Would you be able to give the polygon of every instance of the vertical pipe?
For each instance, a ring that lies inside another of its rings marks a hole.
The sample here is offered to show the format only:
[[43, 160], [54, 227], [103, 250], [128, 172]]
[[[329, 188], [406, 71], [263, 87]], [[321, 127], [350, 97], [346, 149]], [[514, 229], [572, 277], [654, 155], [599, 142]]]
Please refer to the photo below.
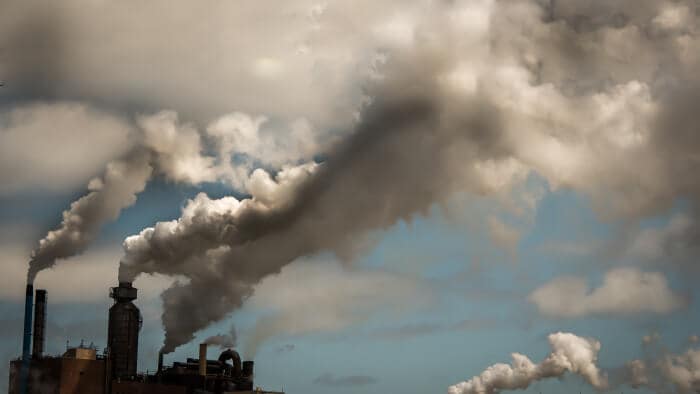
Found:
[[207, 345], [206, 343], [202, 343], [199, 347], [199, 375], [204, 376], [206, 376], [207, 368]]
[[163, 358], [164, 356], [162, 351], [158, 353], [158, 361], [157, 372], [159, 375], [162, 371], [163, 367]]
[[45, 339], [46, 312], [47, 300], [47, 291], [39, 288], [35, 293], [34, 322], [32, 352], [32, 357], [38, 359], [42, 357], [44, 349]]
[[107, 394], [111, 394], [112, 390], [112, 377], [111, 370], [112, 372], [111, 357], [111, 349], [107, 346], [105, 357], [105, 373], [104, 380], [105, 384], [104, 393]]
[[29, 372], [31, 357], [31, 344], [32, 322], [33, 292], [33, 285], [29, 282], [26, 287], [25, 304], [24, 329], [23, 342], [22, 364], [20, 372], [20, 394], [26, 394], [28, 389]]

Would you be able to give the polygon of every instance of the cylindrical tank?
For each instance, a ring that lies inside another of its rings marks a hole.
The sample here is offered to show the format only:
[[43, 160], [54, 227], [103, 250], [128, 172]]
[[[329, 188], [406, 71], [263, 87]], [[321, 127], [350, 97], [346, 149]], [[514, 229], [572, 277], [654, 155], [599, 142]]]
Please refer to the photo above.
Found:
[[121, 379], [136, 375], [137, 369], [138, 347], [138, 337], [142, 322], [140, 310], [131, 302], [137, 298], [137, 290], [128, 282], [120, 282], [118, 287], [111, 288], [110, 297], [115, 300], [115, 304], [109, 309], [108, 338], [109, 356], [112, 368], [112, 379]]
[[35, 293], [34, 320], [32, 351], [33, 358], [37, 359], [42, 357], [43, 355], [45, 339], [46, 314], [47, 298], [47, 291], [42, 289], [37, 289]]

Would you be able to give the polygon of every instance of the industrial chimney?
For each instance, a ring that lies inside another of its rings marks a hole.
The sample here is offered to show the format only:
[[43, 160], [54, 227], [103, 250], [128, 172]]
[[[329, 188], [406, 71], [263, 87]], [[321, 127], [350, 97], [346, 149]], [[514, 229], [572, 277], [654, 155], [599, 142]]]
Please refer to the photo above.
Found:
[[207, 370], [207, 343], [203, 343], [199, 345], [199, 364], [198, 362], [199, 369], [199, 375], [202, 376], [206, 376]]
[[34, 320], [32, 352], [32, 357], [37, 359], [42, 358], [45, 344], [46, 309], [47, 305], [47, 291], [39, 288], [35, 293]]
[[22, 364], [20, 371], [20, 394], [26, 394], [28, 389], [29, 371], [31, 360], [30, 354], [31, 348], [32, 320], [33, 296], [33, 285], [29, 282], [26, 287], [25, 300], [25, 309], [24, 322]]
[[142, 322], [140, 310], [131, 302], [137, 298], [137, 289], [129, 282], [120, 282], [118, 287], [111, 288], [110, 297], [114, 299], [115, 303], [109, 310], [108, 335], [108, 345], [110, 353], [110, 360], [112, 369], [111, 374], [112, 379], [120, 379], [135, 376], [137, 371], [138, 343], [138, 337]]

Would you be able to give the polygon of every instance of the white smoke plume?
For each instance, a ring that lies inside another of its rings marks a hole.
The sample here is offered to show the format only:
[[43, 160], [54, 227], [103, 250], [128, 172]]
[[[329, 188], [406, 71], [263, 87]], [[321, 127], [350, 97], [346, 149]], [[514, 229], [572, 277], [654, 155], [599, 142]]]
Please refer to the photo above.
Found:
[[633, 387], [645, 387], [661, 394], [670, 392], [685, 393], [696, 393], [700, 388], [700, 349], [690, 348], [679, 354], [665, 353], [645, 360], [637, 359], [627, 363], [627, 372], [629, 384]]
[[[285, 2], [283, 12], [269, 16], [280, 23], [265, 24], [265, 37], [276, 57], [261, 57], [233, 26], [252, 27], [260, 6], [226, 2], [217, 7], [193, 8], [177, 1], [173, 15], [161, 15], [157, 6], [143, 5], [140, 13], [114, 3], [89, 9], [67, 0], [65, 6], [39, 9], [32, 1], [12, 2], [0, 16], [0, 44], [17, 54], [1, 66], [13, 82], [12, 95], [29, 99], [39, 97], [85, 99], [111, 97], [104, 102], [131, 108], [145, 102], [148, 108], [177, 108], [211, 117], [243, 103], [252, 116], [231, 115], [211, 123], [202, 131], [167, 112], [137, 122], [148, 134], [146, 145], [158, 155], [152, 161], [156, 171], [181, 183], [225, 180], [242, 190], [257, 188], [250, 199], [212, 201], [201, 197], [176, 224], [157, 224], [127, 241], [121, 276], [132, 279], [142, 272], [161, 272], [188, 278], [164, 293], [166, 342], [170, 348], [191, 340], [193, 333], [236, 309], [259, 281], [297, 257], [329, 250], [350, 259], [367, 232], [381, 229], [425, 211], [458, 192], [491, 193], [507, 190], [531, 171], [544, 178], [552, 188], [569, 187], [588, 197], [602, 218], [633, 220], [665, 211], [680, 199], [690, 201], [689, 219], [670, 244], [697, 244], [696, 206], [700, 198], [697, 155], [700, 46], [697, 5], [694, 1], [623, 0], [614, 2], [488, 0], [400, 3], [401, 21], [381, 19], [397, 12], [396, 6], [378, 1], [329, 4], [292, 23], [303, 23], [302, 33], [284, 30], [287, 15], [308, 14], [309, 3]], [[292, 144], [262, 136], [267, 117], [259, 115], [268, 104], [289, 119], [306, 114], [325, 126], [348, 129], [358, 119], [349, 138], [331, 150], [319, 146], [309, 121], [293, 121]], [[279, 170], [286, 161], [292, 168], [309, 161], [319, 148], [329, 159], [298, 185], [282, 192], [282, 176], [253, 170], [258, 166]], [[38, 266], [52, 265], [55, 258], [79, 251], [87, 243], [70, 241], [71, 251], [61, 253], [62, 243], [37, 254]], [[138, 40], [113, 34], [112, 22], [140, 31], [159, 22], [165, 34], [144, 34]], [[210, 44], [212, 26], [240, 46], [241, 51], [224, 51]], [[517, 243], [517, 233], [492, 225], [502, 244]], [[208, 304], [196, 318], [178, 322], [180, 311]], [[207, 16], [192, 19], [200, 28], [178, 30], [181, 15]], [[335, 64], [330, 58], [369, 59], [364, 62]], [[111, 42], [110, 56], [94, 56], [105, 52], [98, 42]], [[243, 166], [232, 166], [231, 156], [241, 152]], [[215, 59], [209, 71], [203, 73], [201, 59]], [[292, 48], [278, 48], [288, 43], [276, 37], [291, 37]], [[308, 75], [334, 76], [309, 82]], [[362, 99], [369, 105], [355, 113]], [[253, 72], [237, 67], [245, 61]], [[125, 62], [104, 62], [117, 56]], [[73, 56], [60, 56], [63, 47]], [[359, 36], [361, 44], [345, 38]], [[370, 27], [358, 33], [355, 25]], [[189, 31], [193, 36], [171, 37]], [[360, 75], [345, 76], [361, 68]]]
[[[163, 293], [167, 352], [192, 339], [195, 332], [226, 316], [243, 302], [260, 280], [300, 257], [330, 250], [346, 260], [353, 257], [367, 232], [383, 229], [422, 213], [456, 193], [495, 194], [509, 189], [532, 170], [546, 179], [552, 188], [571, 187], [588, 197], [597, 211], [605, 217], [632, 220], [667, 209], [679, 198], [700, 200], [700, 186], [690, 169], [697, 168], [695, 122], [697, 115], [690, 104], [700, 93], [697, 76], [698, 56], [697, 16], [690, 11], [690, 2], [625, 1], [584, 6], [578, 1], [487, 1], [431, 3], [409, 22], [410, 34], [393, 47], [366, 87], [367, 105], [360, 111], [356, 127], [345, 140], [325, 152], [328, 159], [290, 193], [278, 196], [274, 203], [255, 195], [243, 201], [228, 199], [213, 201], [200, 196], [185, 209], [179, 221], [160, 223], [126, 240], [120, 273], [128, 281], [143, 273], [156, 272], [189, 278]], [[179, 316], [197, 304], [201, 311], [197, 318], [179, 322]], [[234, 139], [248, 148], [243, 132]], [[510, 233], [507, 238], [512, 245], [518, 238]], [[273, 186], [281, 181], [267, 175]]]
[[147, 152], [137, 151], [120, 160], [113, 161], [108, 164], [105, 173], [100, 177], [92, 179], [88, 186], [89, 193], [72, 203], [70, 209], [63, 212], [63, 220], [58, 228], [48, 233], [39, 243], [39, 247], [32, 252], [27, 279], [28, 283], [32, 283], [38, 273], [42, 270], [52, 267], [58, 259], [71, 257], [82, 252], [96, 236], [99, 229], [106, 222], [117, 218], [122, 209], [136, 202], [136, 195], [143, 190], [152, 172]]
[[233, 325], [228, 333], [213, 335], [204, 339], [203, 343], [210, 345], [214, 345], [218, 346], [223, 349], [228, 348], [234, 348], [237, 344], [237, 333]]
[[544, 360], [537, 364], [531, 361], [527, 356], [517, 353], [512, 353], [512, 364], [495, 364], [471, 379], [448, 387], [448, 394], [494, 394], [506, 390], [525, 389], [534, 382], [550, 378], [561, 378], [567, 373], [572, 373], [582, 376], [589, 384], [598, 389], [604, 389], [607, 385], [607, 378], [601, 372], [596, 364], [598, 353], [601, 347], [599, 342], [593, 339], [579, 337], [573, 334], [560, 332], [548, 335], [548, 340], [552, 351]]
[[[157, 173], [174, 182], [196, 185], [206, 182], [224, 182], [241, 191], [249, 189], [261, 202], [270, 205], [276, 200], [282, 199], [295, 185], [293, 178], [299, 173], [313, 171], [314, 163], [310, 163], [294, 168], [285, 167], [278, 175], [280, 187], [272, 187], [268, 172], [260, 169], [253, 171], [252, 162], [270, 163], [261, 159], [253, 142], [259, 139], [259, 126], [262, 120], [253, 121], [250, 116], [240, 113], [225, 115], [211, 124], [206, 134], [213, 138], [211, 142], [217, 149], [214, 155], [206, 154], [202, 141], [202, 134], [192, 125], [179, 123], [177, 114], [172, 111], [162, 111], [152, 115], [141, 116], [137, 119], [140, 144], [124, 157], [109, 163], [103, 175], [90, 181], [87, 194], [72, 203], [70, 208], [64, 212], [61, 224], [39, 241], [39, 247], [32, 252], [27, 279], [32, 283], [39, 271], [53, 266], [57, 260], [71, 257], [83, 252], [106, 222], [117, 219], [123, 209], [135, 203], [137, 194], [144, 190], [153, 173]], [[247, 147], [248, 160], [233, 166], [231, 160], [236, 144], [230, 140], [243, 133], [253, 146]], [[307, 149], [294, 153], [287, 153], [286, 158], [296, 160], [311, 154], [311, 150]], [[292, 125], [292, 136], [284, 141], [291, 143], [295, 141], [294, 132], [296, 126]]]

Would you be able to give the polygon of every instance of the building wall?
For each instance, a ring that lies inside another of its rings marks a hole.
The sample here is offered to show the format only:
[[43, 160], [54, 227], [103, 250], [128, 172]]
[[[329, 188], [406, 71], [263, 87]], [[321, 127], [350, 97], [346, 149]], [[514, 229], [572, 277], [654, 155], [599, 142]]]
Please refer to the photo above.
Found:
[[103, 393], [105, 385], [105, 364], [103, 360], [71, 359], [63, 358], [62, 363], [59, 394], [96, 394]]
[[[61, 358], [46, 358], [48, 359], [33, 360], [31, 361], [29, 373], [29, 383], [27, 388], [29, 394], [59, 394], [59, 387], [61, 372]], [[19, 372], [22, 364], [21, 360], [11, 361], [10, 368], [10, 383], [8, 393], [13, 394], [19, 394]]]

